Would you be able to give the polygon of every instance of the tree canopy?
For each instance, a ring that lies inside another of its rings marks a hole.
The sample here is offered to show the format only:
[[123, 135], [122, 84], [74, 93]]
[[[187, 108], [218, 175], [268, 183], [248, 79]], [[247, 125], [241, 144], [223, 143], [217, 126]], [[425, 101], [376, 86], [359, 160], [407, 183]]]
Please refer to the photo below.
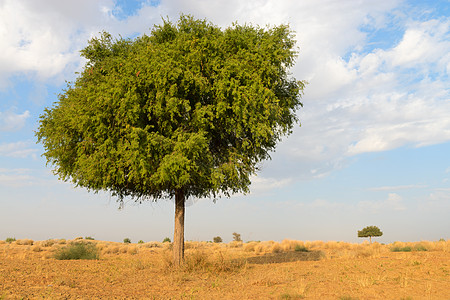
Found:
[[268, 158], [282, 136], [290, 133], [297, 120], [296, 111], [301, 106], [300, 97], [305, 84], [289, 76], [288, 69], [293, 65], [296, 54], [293, 33], [286, 24], [270, 28], [235, 24], [223, 30], [205, 20], [198, 20], [183, 14], [176, 24], [164, 19], [162, 25], [155, 25], [150, 34], [132, 39], [114, 38], [104, 31], [100, 38], [93, 38], [81, 52], [87, 61], [81, 73], [58, 97], [58, 101], [42, 114], [36, 135], [44, 147], [47, 163], [54, 166], [54, 172], [61, 179], [95, 192], [108, 191], [122, 202], [126, 196], [138, 201], [175, 197], [184, 200], [190, 197], [214, 197], [248, 191], [251, 175], [256, 172], [259, 162]]
[[371, 243], [371, 237], [375, 237], [382, 236], [383, 234], [380, 229], [376, 226], [368, 226], [358, 231], [358, 237], [369, 237]]

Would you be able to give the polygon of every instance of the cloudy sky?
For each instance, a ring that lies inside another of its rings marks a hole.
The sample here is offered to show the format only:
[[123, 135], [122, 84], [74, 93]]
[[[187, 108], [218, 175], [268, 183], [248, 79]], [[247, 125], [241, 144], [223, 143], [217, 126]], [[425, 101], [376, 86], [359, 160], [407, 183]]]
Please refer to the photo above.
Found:
[[0, 0], [0, 239], [11, 237], [41, 240], [51, 238], [73, 238], [79, 236], [92, 236], [101, 240], [121, 241], [127, 236], [133, 241], [161, 240], [173, 234], [174, 207], [171, 200], [136, 205], [130, 201], [122, 211], [113, 197], [104, 193], [92, 194], [57, 180], [41, 156], [43, 149], [34, 136], [40, 114], [55, 101], [67, 81], [72, 81], [84, 63], [78, 54], [90, 38], [105, 30], [117, 36], [132, 38], [145, 33], [167, 15], [173, 22], [183, 13], [206, 19], [225, 29], [234, 21], [262, 26], [288, 24], [295, 30], [299, 55], [292, 73], [296, 78], [309, 81], [302, 100], [304, 107], [298, 114], [302, 124], [279, 145], [271, 160], [264, 162], [262, 171], [254, 177], [250, 194], [223, 198], [214, 203], [209, 199], [188, 199], [185, 234], [186, 240], [209, 240], [218, 235], [226, 241], [232, 240], [232, 232], [239, 232], [245, 240], [332, 240], [358, 242], [357, 230], [369, 225], [377, 225], [384, 233], [379, 242], [434, 240], [450, 237], [450, 1], [352, 0], [229, 0], [225, 1], [189, 0], [134, 1], [120, 0]]

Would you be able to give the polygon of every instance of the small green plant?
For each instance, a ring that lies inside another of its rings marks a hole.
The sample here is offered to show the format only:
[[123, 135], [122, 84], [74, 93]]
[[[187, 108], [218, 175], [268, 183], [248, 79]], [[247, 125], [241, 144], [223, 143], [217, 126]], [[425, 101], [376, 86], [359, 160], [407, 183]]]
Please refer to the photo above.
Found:
[[443, 238], [440, 238], [439, 241], [440, 242], [444, 242], [447, 241]]
[[88, 236], [89, 237], [85, 237], [85, 240], [96, 240], [92, 237]]
[[166, 237], [165, 239], [164, 237], [163, 243], [169, 242], [168, 243], [172, 242], [170, 241], [172, 240], [168, 237]]
[[283, 293], [285, 294], [281, 294], [280, 299], [303, 299], [306, 297], [303, 295], [297, 294]]
[[233, 234], [233, 240], [237, 242], [238, 242], [242, 241], [241, 236], [241, 235], [235, 232]]
[[407, 246], [403, 247], [395, 247], [391, 248], [391, 252], [410, 252], [412, 251], [411, 247]]
[[428, 251], [428, 250], [425, 246], [418, 244], [420, 245], [416, 245], [414, 249], [416, 251]]
[[145, 242], [142, 240], [140, 240], [139, 239], [138, 244], [143, 244]]
[[99, 259], [99, 254], [98, 250], [94, 244], [91, 243], [75, 242], [59, 249], [55, 253], [54, 258], [60, 260], [69, 260], [88, 259], [92, 260], [93, 259]]
[[297, 245], [299, 244], [296, 245], [294, 250], [297, 252], [309, 252], [309, 251], [305, 246], [301, 245]]
[[11, 243], [17, 240], [14, 238], [8, 237], [8, 239], [7, 237], [5, 241], [8, 243]]
[[132, 241], [128, 238], [125, 238], [123, 241], [123, 243], [128, 244], [132, 243], [130, 242]]
[[213, 238], [213, 242], [216, 243], [222, 243], [223, 241], [221, 237], [219, 236], [217, 236]]

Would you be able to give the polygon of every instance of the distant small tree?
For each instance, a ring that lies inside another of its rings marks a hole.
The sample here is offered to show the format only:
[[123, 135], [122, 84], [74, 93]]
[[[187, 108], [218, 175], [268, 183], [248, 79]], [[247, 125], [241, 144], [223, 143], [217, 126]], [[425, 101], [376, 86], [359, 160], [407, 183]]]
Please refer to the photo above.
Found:
[[171, 243], [171, 239], [169, 237], [165, 237], [167, 238], [164, 238], [163, 243], [167, 242], [170, 243]]
[[371, 237], [378, 237], [383, 235], [383, 232], [376, 226], [368, 226], [362, 229], [363, 230], [358, 231], [358, 237], [369, 237], [370, 242], [371, 244]]
[[126, 244], [132, 243], [130, 242], [132, 241], [128, 238], [126, 238], [122, 241]]
[[222, 243], [223, 241], [221, 237], [219, 236], [217, 236], [213, 238], [213, 242], [216, 243]]
[[241, 236], [241, 235], [235, 232], [233, 234], [233, 240], [238, 242], [241, 241], [242, 241]]

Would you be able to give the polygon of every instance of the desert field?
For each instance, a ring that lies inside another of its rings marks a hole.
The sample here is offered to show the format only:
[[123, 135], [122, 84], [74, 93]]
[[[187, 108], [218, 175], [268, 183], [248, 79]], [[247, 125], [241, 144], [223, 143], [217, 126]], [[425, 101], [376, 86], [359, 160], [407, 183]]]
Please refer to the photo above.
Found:
[[[81, 239], [75, 240], [57, 240], [35, 241], [30, 240], [0, 241], [0, 299], [343, 299], [450, 299], [450, 241], [404, 243], [400, 242], [384, 245], [377, 243], [352, 244], [343, 242], [301, 241], [286, 240], [282, 241], [214, 243], [208, 242], [186, 242], [186, 262], [181, 268], [175, 269], [171, 264], [171, 244], [156, 242], [129, 244]], [[87, 245], [98, 251], [99, 259], [62, 260], [55, 259], [55, 255], [75, 244]]]

